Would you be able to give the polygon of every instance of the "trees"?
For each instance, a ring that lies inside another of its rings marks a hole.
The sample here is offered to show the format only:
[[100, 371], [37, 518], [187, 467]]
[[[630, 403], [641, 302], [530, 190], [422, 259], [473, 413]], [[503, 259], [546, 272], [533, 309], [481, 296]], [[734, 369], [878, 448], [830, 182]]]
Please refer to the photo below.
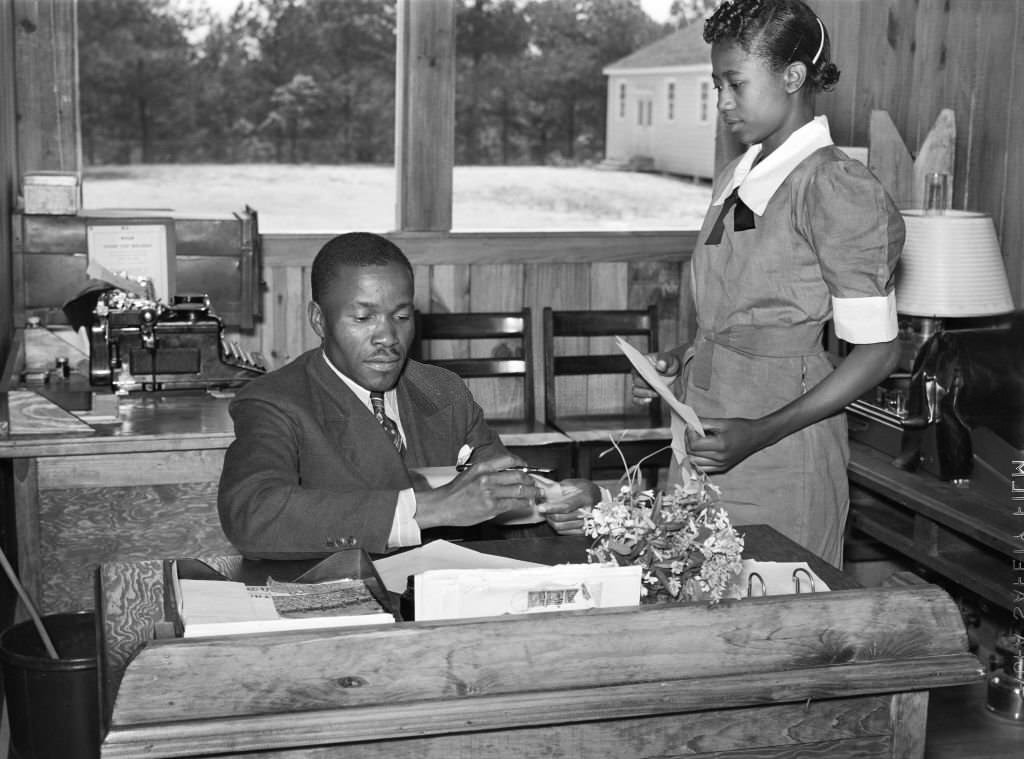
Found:
[[[394, 0], [242, 0], [232, 15], [220, 19], [208, 11], [185, 12], [170, 0], [79, 0], [79, 40], [83, 143], [87, 163], [169, 161], [389, 162], [393, 160], [395, 35]], [[456, 154], [458, 163], [509, 163], [593, 160], [603, 153], [606, 83], [601, 68], [671, 30], [647, 18], [637, 0], [461, 0], [457, 18]]]

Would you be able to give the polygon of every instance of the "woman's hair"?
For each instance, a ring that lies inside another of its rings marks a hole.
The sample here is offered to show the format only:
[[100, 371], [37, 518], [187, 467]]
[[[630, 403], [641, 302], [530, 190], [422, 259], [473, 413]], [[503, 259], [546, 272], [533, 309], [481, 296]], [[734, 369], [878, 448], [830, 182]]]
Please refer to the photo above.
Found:
[[824, 25], [812, 10], [801, 0], [726, 0], [705, 22], [703, 36], [706, 43], [733, 41], [748, 53], [765, 59], [773, 70], [779, 70], [796, 61], [803, 62], [807, 68], [807, 84], [814, 90], [829, 90], [839, 79], [840, 71], [831, 60], [830, 40]]

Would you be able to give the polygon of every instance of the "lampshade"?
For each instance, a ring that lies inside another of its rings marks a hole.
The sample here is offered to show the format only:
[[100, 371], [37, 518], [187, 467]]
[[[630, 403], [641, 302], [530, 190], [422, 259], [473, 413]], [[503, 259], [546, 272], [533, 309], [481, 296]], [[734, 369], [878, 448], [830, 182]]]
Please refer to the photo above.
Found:
[[1013, 310], [1014, 306], [993, 222], [987, 214], [950, 210], [933, 215], [920, 210], [903, 211], [906, 228], [906, 241], [897, 272], [896, 289], [896, 304], [898, 313], [926, 317], [970, 317], [1003, 314]]

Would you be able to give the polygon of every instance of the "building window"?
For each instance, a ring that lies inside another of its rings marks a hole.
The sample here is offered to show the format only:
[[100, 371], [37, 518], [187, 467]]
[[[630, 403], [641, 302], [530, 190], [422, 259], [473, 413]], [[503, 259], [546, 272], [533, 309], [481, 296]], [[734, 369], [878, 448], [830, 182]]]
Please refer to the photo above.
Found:
[[646, 100], [646, 125], [651, 126], [653, 119], [653, 99]]
[[669, 82], [667, 90], [667, 119], [671, 121], [675, 119], [675, 107], [676, 89], [675, 82]]
[[627, 105], [627, 88], [625, 82], [619, 85], [619, 118], [625, 118]]
[[642, 127], [644, 123], [644, 100], [637, 100], [637, 124]]
[[707, 123], [711, 120], [713, 111], [712, 101], [713, 91], [712, 81], [708, 78], [704, 78], [699, 83], [698, 119], [699, 123]]

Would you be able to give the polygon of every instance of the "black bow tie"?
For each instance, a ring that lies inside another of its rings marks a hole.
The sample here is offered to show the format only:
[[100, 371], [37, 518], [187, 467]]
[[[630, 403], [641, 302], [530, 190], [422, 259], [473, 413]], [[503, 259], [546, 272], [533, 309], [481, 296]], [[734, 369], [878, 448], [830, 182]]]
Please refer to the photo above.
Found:
[[724, 231], [725, 217], [734, 206], [734, 231], [740, 232], [755, 229], [755, 218], [753, 212], [738, 195], [738, 187], [728, 195], [716, 220], [705, 242], [706, 245], [719, 245]]

